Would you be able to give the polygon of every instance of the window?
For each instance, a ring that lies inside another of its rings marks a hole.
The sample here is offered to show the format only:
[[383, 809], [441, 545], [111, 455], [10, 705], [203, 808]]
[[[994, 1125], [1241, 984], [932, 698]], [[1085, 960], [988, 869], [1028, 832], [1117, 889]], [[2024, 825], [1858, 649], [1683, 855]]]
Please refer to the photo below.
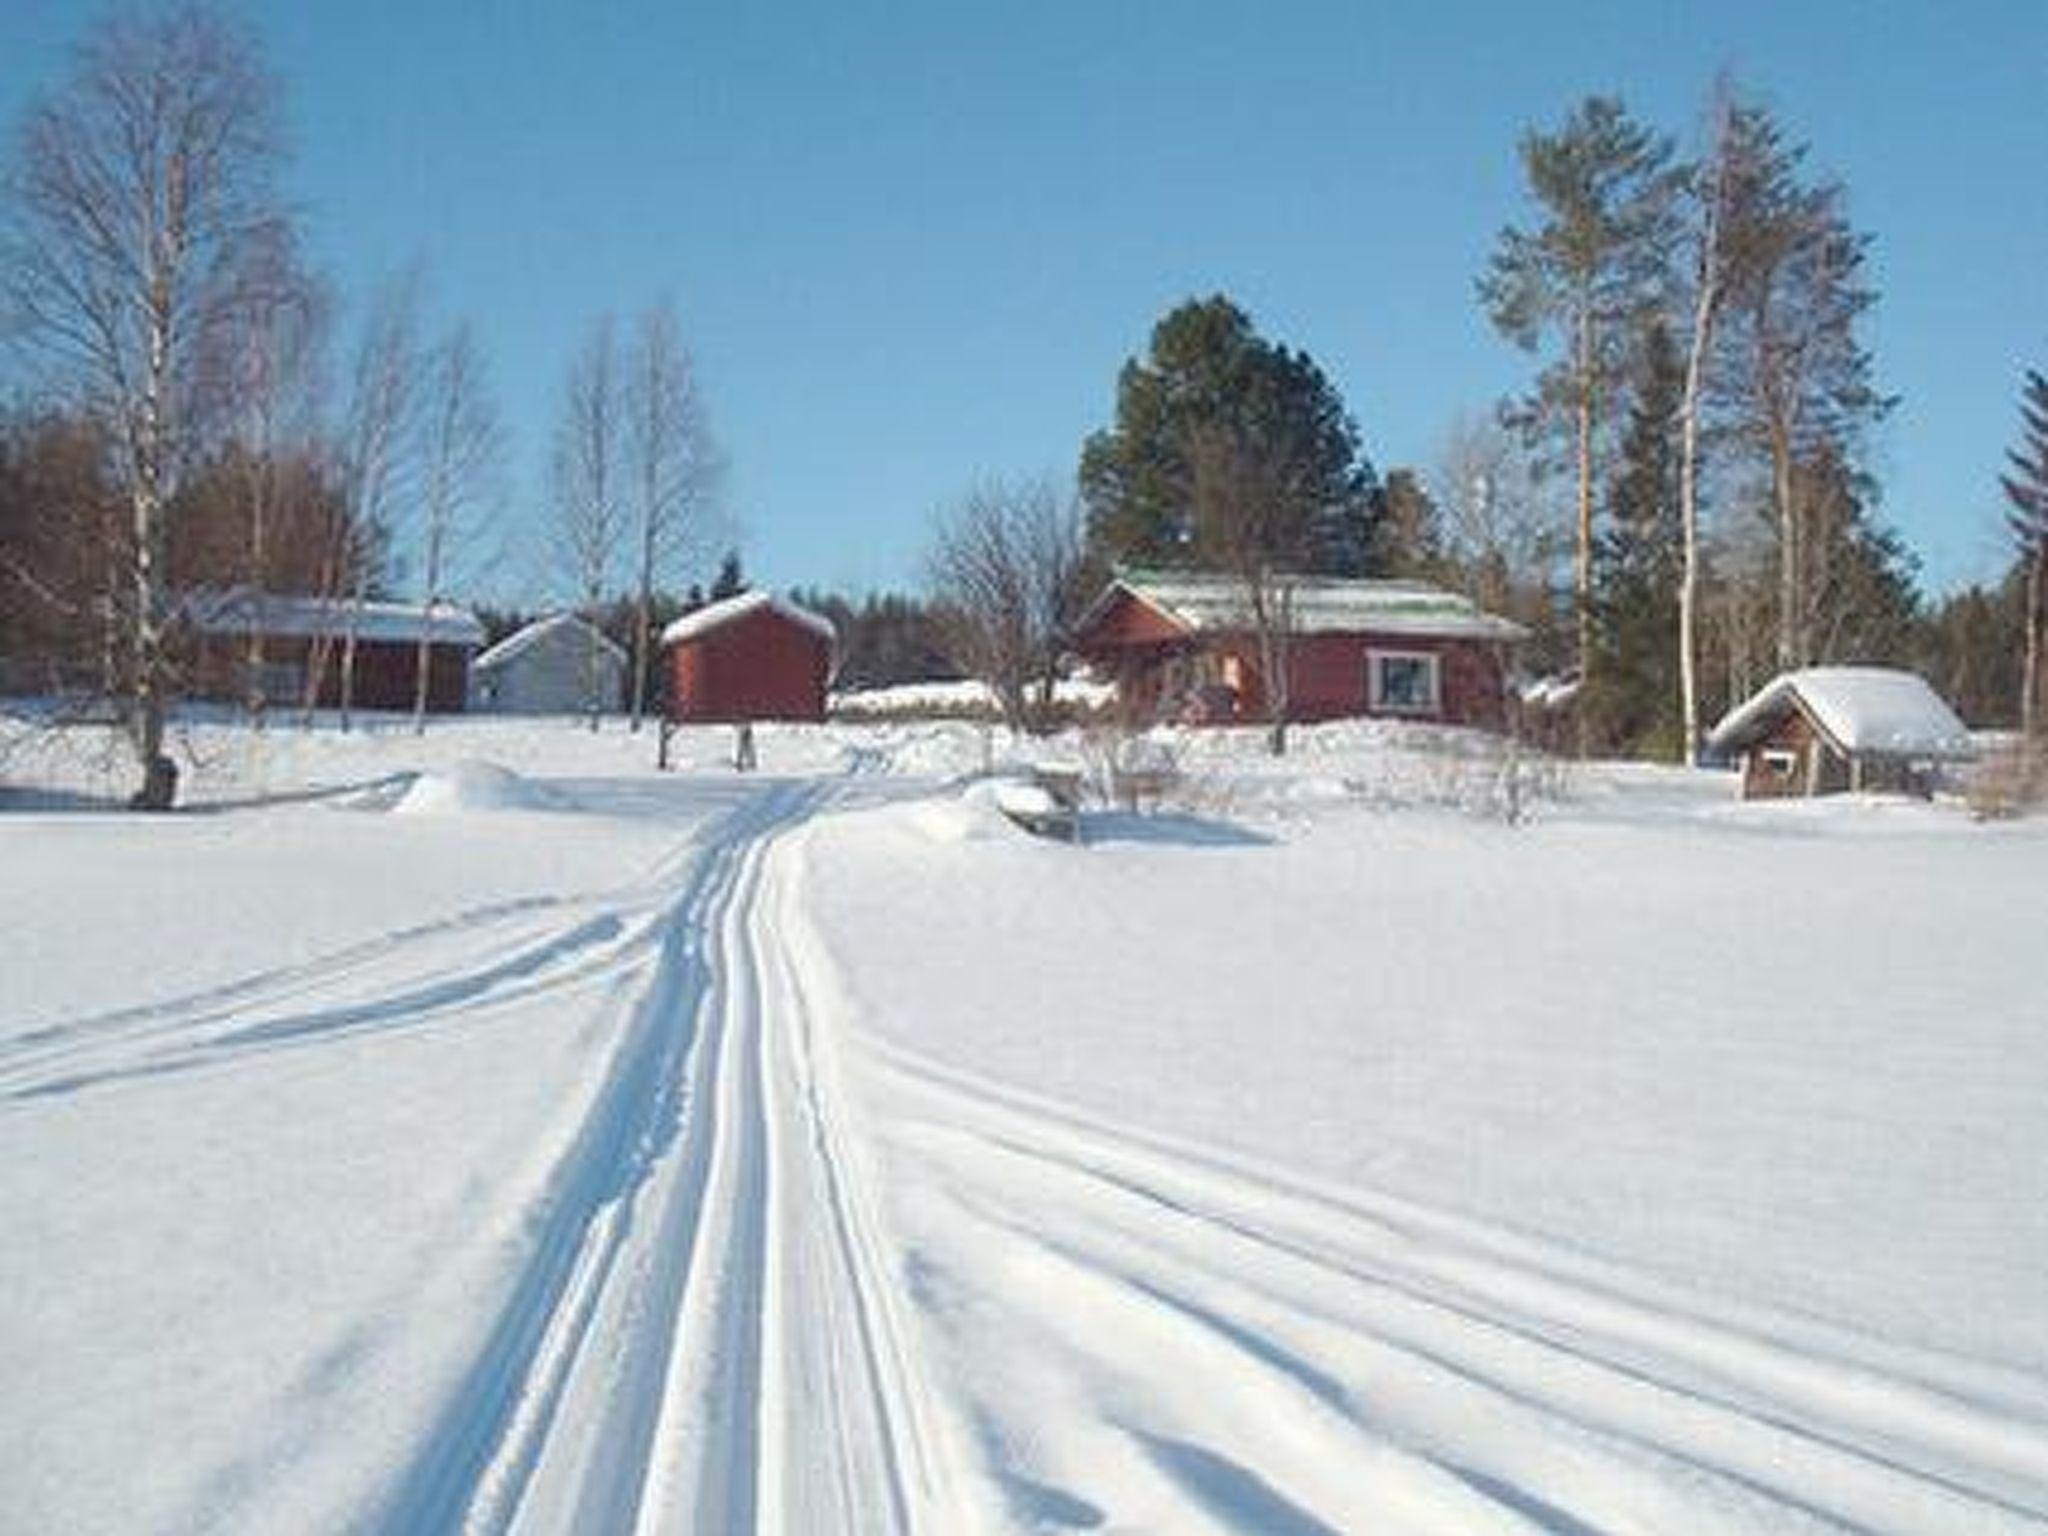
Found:
[[1369, 706], [1373, 709], [1397, 713], [1436, 714], [1440, 707], [1440, 660], [1436, 654], [1425, 652], [1370, 651], [1367, 657]]
[[1797, 752], [1784, 749], [1767, 749], [1762, 752], [1762, 760], [1764, 771], [1771, 776], [1782, 779], [1789, 779], [1795, 774], [1798, 762]]

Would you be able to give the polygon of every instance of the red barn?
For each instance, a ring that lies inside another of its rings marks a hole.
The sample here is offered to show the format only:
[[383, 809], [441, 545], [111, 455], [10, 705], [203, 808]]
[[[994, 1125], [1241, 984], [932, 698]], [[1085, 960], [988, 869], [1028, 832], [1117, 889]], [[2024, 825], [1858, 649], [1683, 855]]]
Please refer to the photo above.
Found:
[[[1526, 636], [1521, 626], [1482, 611], [1464, 597], [1418, 582], [1309, 577], [1280, 578], [1289, 720], [1302, 722], [1371, 715], [1493, 727], [1503, 723], [1507, 648]], [[1074, 648], [1115, 679], [1120, 707], [1133, 719], [1223, 723], [1264, 721], [1267, 691], [1260, 673], [1260, 643], [1244, 584], [1230, 577], [1201, 572], [1128, 572], [1113, 581], [1076, 624]]]
[[662, 633], [669, 678], [668, 717], [675, 723], [743, 723], [755, 721], [823, 721], [836, 636], [829, 620], [763, 590], [755, 590], [703, 607], [675, 621]]

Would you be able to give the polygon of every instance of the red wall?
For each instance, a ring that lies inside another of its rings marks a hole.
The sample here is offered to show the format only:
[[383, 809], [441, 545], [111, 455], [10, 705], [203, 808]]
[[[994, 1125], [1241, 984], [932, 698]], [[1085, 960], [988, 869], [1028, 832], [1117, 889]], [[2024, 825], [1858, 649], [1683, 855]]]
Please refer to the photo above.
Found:
[[[357, 639], [353, 672], [353, 707], [367, 710], [410, 711], [414, 706], [418, 642]], [[235, 633], [200, 636], [190, 665], [190, 691], [193, 697], [239, 702], [244, 696], [243, 666], [248, 653], [247, 637]], [[437, 642], [430, 647], [427, 709], [435, 713], [456, 713], [465, 710], [471, 646]], [[329, 639], [316, 702], [320, 708], [340, 706], [345, 641], [339, 636]], [[313, 663], [316, 642], [303, 636], [269, 636], [264, 647], [266, 662], [307, 667]], [[297, 706], [300, 697], [270, 699], [272, 706]]]
[[[1504, 724], [1504, 685], [1501, 662], [1494, 645], [1466, 640], [1366, 634], [1322, 634], [1296, 637], [1288, 646], [1289, 719], [1304, 723], [1374, 714], [1494, 728]], [[1435, 653], [1439, 658], [1439, 710], [1429, 715], [1371, 709], [1366, 662], [1368, 650]], [[1114, 658], [1121, 702], [1138, 717], [1150, 718], [1165, 701], [1166, 674], [1176, 663], [1176, 652], [1163, 647], [1133, 645], [1121, 648], [1095, 647], [1097, 657]], [[1210, 636], [1180, 649], [1180, 654], [1236, 658], [1244, 685], [1237, 701], [1237, 721], [1262, 722], [1266, 708], [1255, 635]]]
[[764, 606], [708, 632], [670, 646], [670, 718], [676, 722], [737, 723], [753, 720], [823, 721], [831, 657], [831, 644], [817, 631]]

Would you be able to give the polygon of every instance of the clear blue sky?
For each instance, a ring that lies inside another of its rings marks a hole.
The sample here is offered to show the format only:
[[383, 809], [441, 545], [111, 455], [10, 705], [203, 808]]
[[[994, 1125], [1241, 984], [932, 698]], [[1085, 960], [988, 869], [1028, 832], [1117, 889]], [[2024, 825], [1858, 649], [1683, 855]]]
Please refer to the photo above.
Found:
[[[2048, 0], [1894, 3], [1371, 4], [899, 3], [885, 5], [459, 4], [429, 0], [244, 4], [283, 83], [296, 151], [289, 176], [320, 261], [354, 304], [390, 269], [423, 259], [438, 313], [477, 321], [516, 443], [514, 516], [535, 521], [560, 374], [592, 316], [675, 298], [732, 465], [730, 498], [750, 574], [774, 584], [913, 585], [933, 511], [982, 474], [1070, 473], [1083, 435], [1109, 419], [1116, 371], [1165, 309], [1189, 295], [1228, 291], [1269, 335], [1310, 350], [1341, 387], [1378, 467], [1429, 462], [1449, 420], [1527, 382], [1529, 362], [1488, 330], [1471, 288], [1500, 224], [1525, 216], [1514, 142], [1591, 91], [1619, 91], [1642, 117], [1689, 136], [1714, 71], [1728, 64], [1849, 187], [1884, 296], [1868, 337], [1898, 408], [1876, 445], [1885, 512], [1921, 554], [1936, 589], [1998, 571], [1996, 472], [2015, 433], [2021, 369], [2048, 366]], [[55, 79], [97, 6], [10, 0], [0, 21], [0, 111], [11, 124], [30, 91]], [[511, 588], [544, 596], [538, 556]]]

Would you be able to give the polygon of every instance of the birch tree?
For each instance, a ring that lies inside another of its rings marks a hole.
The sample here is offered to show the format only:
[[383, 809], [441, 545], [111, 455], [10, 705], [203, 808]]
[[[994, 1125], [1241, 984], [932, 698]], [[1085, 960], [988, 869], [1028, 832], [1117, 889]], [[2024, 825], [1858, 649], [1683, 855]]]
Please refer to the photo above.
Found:
[[[325, 290], [305, 269], [290, 227], [278, 222], [259, 232], [242, 271], [242, 298], [207, 340], [209, 397], [221, 402], [222, 459], [231, 472], [231, 505], [217, 510], [233, 513], [241, 583], [256, 594], [294, 589], [285, 574], [292, 552], [280, 546], [293, 533], [291, 496], [303, 492], [321, 429], [322, 367], [329, 313]], [[261, 728], [269, 703], [265, 631], [253, 602], [244, 647], [244, 697], [252, 722]]]
[[1019, 734], [1031, 725], [1030, 688], [1038, 682], [1041, 718], [1052, 704], [1061, 648], [1073, 613], [1082, 548], [1081, 516], [1074, 498], [1062, 496], [1048, 480], [1017, 482], [990, 481], [973, 489], [940, 516], [927, 566], [942, 645], [953, 663], [988, 687], [1008, 727]]
[[465, 322], [459, 324], [431, 353], [425, 368], [419, 543], [425, 616], [417, 648], [413, 715], [415, 733], [424, 732], [430, 691], [434, 626], [452, 564], [465, 553], [498, 485], [504, 449], [503, 436], [472, 327]]
[[[362, 609], [381, 575], [382, 557], [402, 509], [417, 489], [422, 362], [417, 335], [418, 274], [409, 272], [387, 283], [374, 299], [357, 342], [339, 456], [341, 480], [349, 513], [327, 564], [334, 578], [330, 593], [340, 604], [342, 625], [339, 687], [340, 725], [345, 732], [352, 726], [356, 655]], [[316, 643], [306, 682], [305, 716], [309, 723], [327, 666], [330, 641], [325, 634]]]
[[1519, 155], [1541, 220], [1530, 228], [1504, 227], [1477, 290], [1493, 325], [1527, 351], [1554, 337], [1559, 354], [1537, 383], [1531, 420], [1565, 425], [1577, 491], [1574, 587], [1578, 662], [1583, 677], [1592, 663], [1594, 521], [1604, 433], [1616, 418], [1616, 381], [1625, 367], [1627, 342], [1643, 314], [1666, 298], [1679, 174], [1673, 167], [1671, 142], [1636, 124], [1616, 97], [1584, 99], [1555, 133], [1530, 132], [1521, 142]]
[[240, 274], [254, 241], [284, 218], [272, 186], [280, 155], [275, 88], [246, 35], [212, 12], [187, 6], [164, 13], [117, 12], [82, 43], [68, 81], [29, 109], [10, 171], [4, 275], [21, 332], [110, 436], [131, 526], [120, 617], [126, 641], [125, 725], [143, 777], [133, 805], [164, 810], [175, 800], [176, 771], [162, 748], [174, 680], [165, 642], [171, 612], [164, 581], [168, 510], [197, 446], [205, 410], [200, 345], [246, 297]]
[[569, 570], [579, 607], [593, 634], [585, 648], [584, 693], [589, 729], [598, 730], [604, 710], [602, 683], [603, 646], [597, 630], [600, 612], [615, 576], [625, 522], [621, 468], [624, 401], [612, 321], [608, 315], [596, 322], [571, 366], [564, 393], [552, 464], [553, 531], [557, 550]]
[[1739, 117], [1731, 87], [1723, 80], [1714, 94], [1710, 147], [1705, 162], [1692, 174], [1686, 191], [1692, 266], [1691, 320], [1679, 417], [1679, 511], [1681, 550], [1677, 638], [1682, 762], [1697, 767], [1702, 739], [1699, 697], [1699, 609], [1702, 572], [1700, 529], [1701, 420], [1707, 373], [1720, 317], [1727, 300], [1730, 262], [1726, 248], [1734, 204], [1754, 171], [1747, 117]]
[[1806, 180], [1803, 174], [1804, 146], [1790, 145], [1768, 112], [1751, 107], [1740, 121], [1745, 161], [1724, 212], [1728, 293], [1726, 390], [1746, 444], [1762, 462], [1777, 545], [1777, 665], [1787, 670], [1814, 659], [1820, 618], [1817, 597], [1827, 578], [1823, 550], [1811, 525], [1825, 508], [1813, 497], [1802, 497], [1802, 468], [1828, 454], [1853, 467], [1865, 431], [1891, 407], [1874, 387], [1872, 362], [1857, 329], [1878, 296], [1863, 275], [1869, 240], [1848, 221], [1846, 188], [1834, 179]]
[[652, 618], [656, 582], [664, 563], [686, 557], [702, 544], [721, 466], [709, 429], [696, 372], [671, 305], [662, 304], [643, 312], [637, 321], [627, 361], [624, 446], [632, 480], [636, 567], [631, 666], [630, 728], [640, 729], [655, 643]]

